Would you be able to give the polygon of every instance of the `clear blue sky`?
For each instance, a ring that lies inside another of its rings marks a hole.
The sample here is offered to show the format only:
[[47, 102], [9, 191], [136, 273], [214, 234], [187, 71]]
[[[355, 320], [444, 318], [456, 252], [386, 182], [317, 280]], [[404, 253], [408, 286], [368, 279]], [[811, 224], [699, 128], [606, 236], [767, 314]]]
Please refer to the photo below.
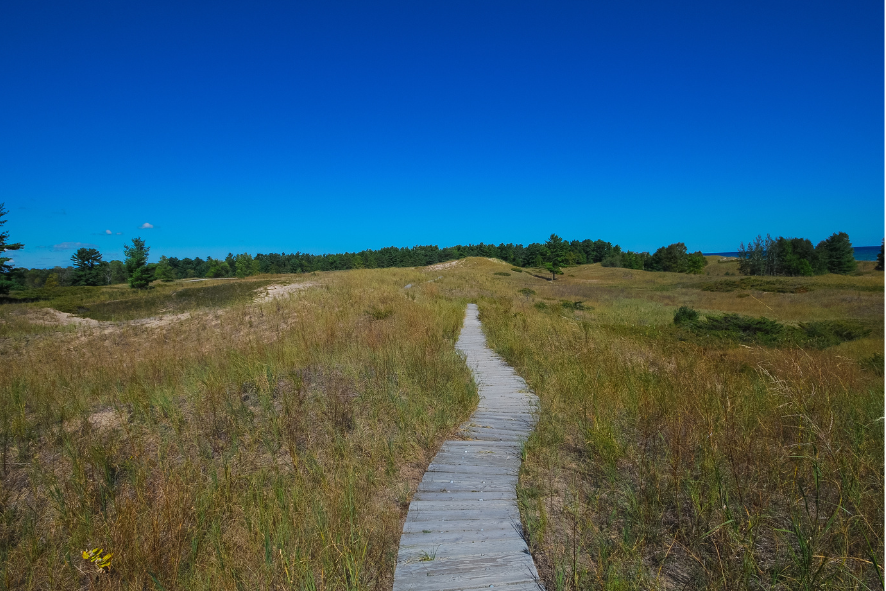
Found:
[[65, 265], [77, 245], [97, 245], [107, 259], [122, 257], [122, 244], [141, 235], [157, 256], [220, 256], [230, 252], [336, 252], [397, 245], [543, 241], [553, 231], [568, 239], [603, 238], [637, 251], [680, 241], [703, 252], [732, 250], [758, 233], [823, 239], [835, 231], [847, 231], [855, 245], [878, 245], [884, 234], [884, 18], [882, 1], [717, 2], [459, 1], [417, 2], [57, 2], [10, 0], [0, 15], [0, 195], [9, 212], [5, 229], [27, 248], [14, 254], [17, 266]]

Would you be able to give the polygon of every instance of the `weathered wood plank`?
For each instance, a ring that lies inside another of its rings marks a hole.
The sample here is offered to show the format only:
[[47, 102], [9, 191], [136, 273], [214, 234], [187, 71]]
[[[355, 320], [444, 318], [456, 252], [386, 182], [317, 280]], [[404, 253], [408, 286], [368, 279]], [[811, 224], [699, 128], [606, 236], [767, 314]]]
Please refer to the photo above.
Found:
[[411, 503], [402, 533], [393, 591], [448, 591], [491, 588], [521, 591], [539, 588], [536, 569], [523, 537], [515, 489], [521, 458], [521, 445], [534, 427], [537, 400], [520, 377], [486, 346], [475, 304], [468, 307], [457, 348], [462, 352], [478, 386], [480, 402], [476, 411], [460, 429], [462, 438], [445, 442], [428, 468]]

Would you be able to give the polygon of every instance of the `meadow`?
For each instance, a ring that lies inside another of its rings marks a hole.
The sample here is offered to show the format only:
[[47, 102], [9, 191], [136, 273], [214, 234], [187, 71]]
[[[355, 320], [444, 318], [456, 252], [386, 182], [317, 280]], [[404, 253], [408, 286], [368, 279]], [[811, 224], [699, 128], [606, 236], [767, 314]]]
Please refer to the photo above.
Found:
[[[524, 530], [547, 589], [871, 589], [883, 587], [883, 274], [864, 262], [858, 275], [759, 279], [737, 277], [736, 264], [713, 258], [700, 276], [585, 266], [569, 268], [554, 282], [542, 271], [514, 269], [499, 261], [475, 257], [436, 268], [364, 270], [169, 284], [141, 293], [119, 286], [27, 294], [0, 309], [0, 589], [390, 589], [402, 520], [417, 482], [442, 440], [452, 436], [477, 403], [476, 386], [454, 348], [467, 302], [477, 301], [489, 342], [523, 376], [540, 398], [538, 428], [525, 445], [519, 490]], [[746, 329], [705, 330], [728, 314], [773, 321], [779, 338]], [[305, 287], [268, 301], [256, 299], [268, 285], [295, 281]], [[108, 572], [101, 572], [80, 553], [96, 547], [113, 554]], [[683, 305], [698, 312], [698, 323], [674, 325], [674, 313]], [[92, 320], [67, 325], [43, 310], [48, 307]]]

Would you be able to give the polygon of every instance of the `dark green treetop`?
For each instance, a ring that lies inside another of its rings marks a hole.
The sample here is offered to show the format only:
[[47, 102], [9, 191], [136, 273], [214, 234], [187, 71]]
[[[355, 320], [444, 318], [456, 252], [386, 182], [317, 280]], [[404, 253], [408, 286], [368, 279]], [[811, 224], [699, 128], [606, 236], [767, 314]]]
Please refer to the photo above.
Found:
[[[5, 251], [20, 250], [24, 245], [20, 243], [9, 243], [8, 238], [9, 234], [6, 230], [0, 233], [0, 295], [4, 295], [8, 293], [13, 284], [5, 276], [12, 270], [12, 266], [7, 262], [13, 259], [9, 257], [3, 256]], [[4, 226], [7, 220], [1, 219], [8, 213], [5, 209], [5, 203], [0, 203], [0, 227]]]
[[75, 269], [73, 279], [73, 285], [97, 286], [105, 283], [102, 273], [102, 256], [97, 249], [84, 247], [79, 249], [72, 255], [71, 260]]
[[568, 255], [568, 243], [564, 242], [557, 234], [551, 234], [550, 238], [545, 242], [543, 258], [544, 268], [548, 270], [552, 275], [552, 280], [555, 280], [557, 274], [563, 274], [561, 267], [568, 264], [567, 253]]
[[147, 267], [148, 256], [150, 248], [145, 245], [145, 241], [140, 238], [133, 238], [131, 246], [124, 245], [125, 262], [125, 266], [129, 276], [129, 281], [130, 287], [137, 289], [144, 289], [148, 287], [153, 278], [153, 271]]

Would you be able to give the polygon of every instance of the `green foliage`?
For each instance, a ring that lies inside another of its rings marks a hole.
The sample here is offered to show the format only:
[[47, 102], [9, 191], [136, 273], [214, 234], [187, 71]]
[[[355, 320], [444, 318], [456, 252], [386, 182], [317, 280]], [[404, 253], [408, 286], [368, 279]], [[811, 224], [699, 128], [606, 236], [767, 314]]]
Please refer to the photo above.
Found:
[[[9, 257], [3, 256], [4, 252], [22, 249], [24, 245], [20, 243], [12, 243], [8, 242], [9, 234], [7, 230], [0, 233], [0, 295], [8, 294], [10, 290], [13, 286], [13, 282], [9, 279], [8, 275], [13, 266], [7, 262], [13, 260]], [[8, 220], [1, 219], [8, 213], [4, 203], [0, 203], [0, 229]]]
[[834, 234], [814, 248], [808, 239], [779, 237], [775, 239], [768, 235], [765, 238], [759, 235], [745, 246], [742, 242], [739, 248], [739, 271], [746, 275], [768, 275], [809, 276], [826, 273], [847, 274], [856, 270], [853, 248], [847, 234], [840, 232]]
[[155, 269], [154, 276], [158, 279], [164, 282], [171, 282], [176, 279], [175, 272], [169, 264], [168, 257], [162, 256]]
[[132, 246], [124, 245], [124, 253], [126, 258], [125, 263], [125, 267], [128, 275], [128, 279], [130, 287], [136, 289], [144, 289], [148, 287], [153, 278], [153, 274], [151, 270], [147, 269], [147, 264], [150, 248], [145, 245], [145, 241], [139, 237], [132, 239]]
[[129, 279], [129, 284], [131, 288], [138, 289], [147, 289], [152, 281], [154, 280], [154, 276], [153, 269], [146, 266], [136, 267], [135, 271], [130, 274]]
[[118, 284], [127, 282], [128, 277], [124, 263], [118, 260], [112, 260], [109, 264], [110, 277], [109, 284]]
[[72, 255], [71, 260], [75, 269], [73, 279], [73, 285], [92, 286], [102, 285], [108, 283], [104, 279], [101, 266], [102, 262], [102, 256], [96, 248], [79, 248], [74, 255]]
[[231, 277], [231, 268], [226, 260], [225, 261], [208, 258], [209, 266], [205, 274], [205, 277], [210, 278], [216, 278]]
[[811, 290], [811, 286], [807, 284], [797, 283], [782, 279], [761, 279], [754, 277], [747, 277], [739, 280], [718, 280], [713, 282], [701, 284], [699, 288], [703, 291], [716, 292], [732, 292], [738, 290], [752, 290], [776, 293], [805, 293]]
[[238, 278], [242, 278], [260, 273], [260, 267], [257, 261], [252, 256], [247, 253], [236, 255], [235, 264], [235, 273]]
[[510, 276], [511, 274], [512, 273], [504, 272], [495, 272], [494, 275], [503, 276]]
[[577, 301], [561, 300], [560, 303], [561, 306], [564, 310], [581, 311], [588, 309], [584, 304], [583, 301]]
[[536, 295], [535, 291], [529, 288], [523, 288], [519, 290], [518, 291], [518, 292], [528, 299], [530, 297]]
[[511, 270], [511, 271], [519, 273], [521, 273], [524, 271], [520, 268], [516, 267], [512, 267]]
[[707, 335], [742, 342], [748, 342], [772, 346], [795, 345], [822, 349], [867, 336], [871, 333], [870, 329], [856, 321], [821, 321], [802, 323], [797, 327], [783, 324], [764, 317], [755, 318], [737, 314], [710, 315], [702, 319], [694, 309], [684, 306], [676, 311], [674, 318], [674, 324], [688, 329], [698, 335]]
[[674, 325], [681, 325], [685, 323], [697, 321], [699, 316], [697, 311], [691, 307], [681, 306], [676, 312], [674, 316]]
[[819, 321], [817, 322], [801, 323], [800, 328], [808, 339], [816, 346], [820, 348], [824, 348], [838, 344], [842, 342], [855, 340], [867, 336], [871, 333], [870, 329], [857, 322], [851, 321]]
[[826, 262], [827, 271], [836, 274], [848, 274], [854, 272], [857, 266], [854, 256], [854, 250], [847, 234], [843, 232], [837, 232], [819, 244], [816, 250], [823, 249], [824, 252], [820, 255]]
[[709, 263], [700, 251], [687, 255], [686, 264], [686, 273], [693, 274], [702, 274], [704, 267]]
[[685, 243], [679, 242], [658, 249], [652, 256], [648, 266], [648, 270], [671, 272], [686, 272], [688, 267], [688, 253]]
[[556, 275], [563, 274], [561, 267], [569, 264], [568, 257], [569, 245], [563, 241], [560, 237], [555, 234], [551, 234], [544, 246], [543, 253], [544, 268], [552, 274], [552, 280], [556, 280]]

